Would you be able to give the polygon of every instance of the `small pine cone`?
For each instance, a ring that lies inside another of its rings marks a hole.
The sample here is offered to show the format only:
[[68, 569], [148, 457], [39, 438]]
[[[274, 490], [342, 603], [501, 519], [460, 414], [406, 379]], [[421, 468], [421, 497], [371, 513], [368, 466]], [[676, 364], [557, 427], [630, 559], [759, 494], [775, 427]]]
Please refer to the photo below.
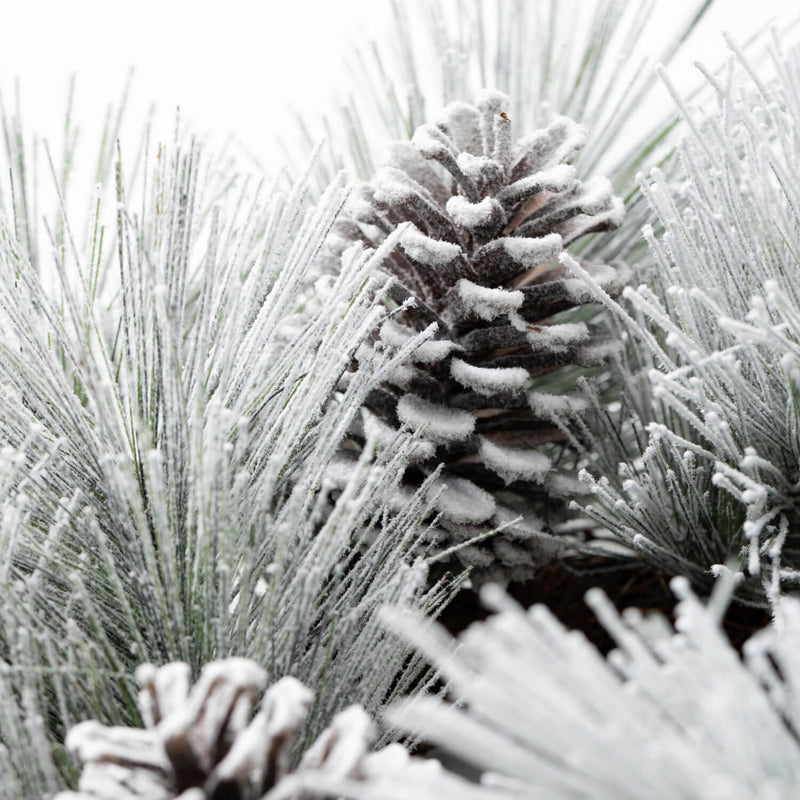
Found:
[[338, 714], [301, 758], [298, 768], [292, 772], [290, 762], [295, 736], [304, 724], [313, 693], [294, 678], [284, 677], [265, 691], [259, 711], [250, 719], [256, 700], [266, 683], [266, 671], [248, 659], [232, 658], [209, 663], [190, 690], [188, 664], [172, 663], [158, 669], [146, 663], [136, 671], [141, 688], [138, 703], [146, 728], [106, 727], [92, 720], [73, 726], [66, 739], [67, 749], [84, 763], [77, 792], [65, 791], [56, 795], [54, 800], [255, 800], [281, 784], [280, 794], [303, 800], [311, 794], [291, 787], [301, 787], [305, 774], [339, 779], [359, 776], [369, 763], [368, 751], [373, 738], [373, 723], [362, 709], [354, 705]]
[[[397, 351], [424, 330], [429, 336], [404, 366], [367, 399], [373, 418], [368, 425], [386, 426], [385, 439], [402, 426], [419, 437], [417, 462], [409, 465], [404, 479], [412, 487], [444, 463], [437, 508], [445, 534], [443, 548], [469, 540], [523, 513], [526, 522], [505, 528], [503, 534], [456, 552], [480, 580], [523, 580], [534, 565], [560, 547], [541, 520], [578, 491], [575, 417], [585, 412], [585, 403], [576, 391], [576, 378], [605, 363], [618, 344], [580, 308], [594, 302], [589, 286], [558, 260], [565, 247], [585, 234], [617, 228], [625, 211], [605, 177], [579, 182], [570, 161], [585, 141], [585, 130], [570, 119], [558, 117], [548, 127], [514, 143], [505, 95], [486, 91], [476, 105], [451, 103], [438, 124], [419, 127], [410, 142], [394, 144], [390, 159], [370, 184], [360, 184], [333, 236], [332, 255], [357, 241], [375, 248], [400, 227], [398, 242], [386, 258], [385, 268], [396, 280], [389, 292], [396, 308], [372, 346]], [[626, 277], [621, 269], [599, 264], [583, 264], [596, 282], [612, 295], [620, 291]]]

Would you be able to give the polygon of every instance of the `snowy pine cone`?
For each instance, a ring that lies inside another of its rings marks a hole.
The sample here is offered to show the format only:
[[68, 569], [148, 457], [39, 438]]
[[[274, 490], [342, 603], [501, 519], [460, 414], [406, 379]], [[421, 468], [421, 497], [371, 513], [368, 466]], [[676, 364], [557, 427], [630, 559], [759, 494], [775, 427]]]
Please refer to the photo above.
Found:
[[[372, 426], [404, 427], [420, 437], [416, 463], [409, 466], [404, 479], [412, 487], [443, 462], [438, 508], [441, 522], [453, 538], [442, 543], [445, 548], [526, 513], [526, 520], [476, 547], [471, 545], [458, 552], [462, 560], [494, 580], [525, 579], [538, 555], [555, 547], [541, 518], [577, 490], [574, 462], [564, 457], [570, 418], [582, 411], [583, 401], [574, 390], [577, 376], [603, 364], [616, 344], [580, 308], [594, 299], [585, 282], [557, 260], [566, 246], [584, 234], [618, 228], [624, 217], [624, 206], [605, 177], [579, 182], [570, 160], [586, 141], [584, 128], [560, 116], [547, 127], [514, 143], [505, 94], [486, 91], [475, 106], [460, 102], [448, 105], [439, 124], [420, 126], [410, 142], [394, 144], [389, 161], [369, 184], [360, 184], [336, 230], [333, 247], [336, 255], [357, 240], [375, 248], [401, 225], [405, 230], [383, 264], [396, 281], [389, 293], [396, 311], [382, 327], [374, 347], [399, 349], [413, 336], [435, 324], [434, 335], [414, 352], [408, 364], [368, 398]], [[609, 265], [581, 265], [612, 295], [621, 290], [625, 276]], [[498, 491], [518, 499], [501, 508]]]
[[377, 759], [376, 765], [397, 760], [393, 745], [375, 754], [368, 753], [373, 737], [373, 725], [365, 711], [355, 705], [341, 712], [303, 755], [296, 770], [290, 771], [290, 759], [296, 734], [302, 729], [313, 693], [294, 678], [284, 676], [265, 692], [259, 712], [251, 719], [252, 709], [267, 680], [266, 672], [254, 662], [238, 657], [209, 663], [190, 691], [188, 665], [178, 662], [158, 668], [146, 663], [136, 671], [141, 688], [138, 703], [146, 728], [106, 727], [95, 721], [82, 722], [70, 730], [65, 746], [85, 764], [76, 792], [60, 792], [53, 800], [257, 800], [277, 787], [274, 796], [304, 798], [311, 795], [300, 790], [303, 775], [326, 776], [339, 779], [369, 774], [372, 759]]

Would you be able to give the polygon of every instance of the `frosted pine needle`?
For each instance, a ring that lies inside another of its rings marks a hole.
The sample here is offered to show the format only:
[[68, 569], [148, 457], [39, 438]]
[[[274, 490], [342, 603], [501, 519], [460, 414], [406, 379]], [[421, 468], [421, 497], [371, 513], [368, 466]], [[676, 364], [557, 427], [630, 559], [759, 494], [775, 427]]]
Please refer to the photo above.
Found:
[[398, 466], [407, 458], [402, 441], [375, 459], [374, 436], [335, 488], [324, 477], [368, 392], [401, 362], [376, 352], [361, 379], [336, 389], [357, 348], [384, 319], [377, 254], [356, 247], [345, 253], [338, 276], [312, 287], [308, 273], [347, 194], [340, 180], [312, 207], [305, 180], [262, 186], [238, 173], [229, 161], [215, 162], [191, 139], [151, 152], [142, 167], [146, 182], [119, 157], [111, 182], [95, 189], [91, 221], [76, 228], [70, 210], [61, 204], [49, 247], [33, 247], [19, 240], [11, 221], [23, 219], [14, 206], [0, 225], [0, 652], [1, 798], [36, 797], [62, 788], [70, 769], [61, 742], [68, 726], [86, 718], [130, 726], [137, 719], [131, 675], [136, 663], [184, 661], [195, 671], [217, 656], [255, 657], [273, 675], [292, 674], [318, 690], [301, 736], [313, 737], [356, 695], [371, 712], [414, 679], [420, 664], [381, 631], [375, 613], [389, 599], [438, 605], [448, 591], [427, 594], [427, 564], [409, 556], [419, 551], [429, 501], [411, 493], [391, 518], [386, 509], [397, 495]]
[[334, 794], [362, 800], [457, 800], [577, 800], [588, 797], [598, 800], [675, 800], [792, 798], [800, 777], [800, 720], [795, 699], [800, 647], [800, 602], [786, 597], [777, 605], [775, 622], [747, 642], [743, 660], [727, 641], [719, 622], [732, 593], [734, 574], [725, 573], [706, 606], [691, 591], [685, 578], [674, 579], [672, 586], [679, 599], [674, 630], [663, 617], [631, 609], [620, 615], [600, 590], [592, 590], [586, 598], [618, 646], [604, 659], [580, 632], [566, 630], [543, 605], [523, 610], [494, 586], [483, 587], [482, 596], [494, 613], [486, 622], [475, 623], [454, 642], [414, 614], [392, 611], [385, 616], [391, 628], [421, 649], [438, 666], [456, 702], [451, 704], [429, 697], [417, 697], [394, 706], [385, 717], [391, 724], [440, 748], [483, 775], [476, 784], [432, 764], [425, 771], [417, 758], [365, 781], [318, 781], [313, 784]]
[[[653, 268], [645, 274], [648, 283], [624, 293], [632, 314], [621, 316], [630, 333], [632, 365], [641, 372], [630, 376], [620, 417], [622, 433], [602, 437], [605, 444], [625, 444], [616, 453], [623, 466], [592, 483], [596, 499], [588, 510], [603, 525], [667, 571], [688, 573], [696, 582], [709, 582], [712, 566], [736, 557], [748, 579], [739, 593], [751, 602], [765, 603], [765, 594], [795, 586], [800, 565], [800, 516], [797, 382], [800, 333], [798, 202], [800, 187], [797, 171], [800, 112], [795, 93], [800, 64], [796, 50], [785, 54], [776, 40], [771, 45], [772, 77], [762, 79], [735, 46], [724, 78], [704, 71], [718, 99], [718, 114], [702, 114], [681, 105], [691, 126], [679, 151], [682, 182], [678, 187], [657, 170], [640, 180], [662, 232], [647, 226], [643, 232], [651, 248]], [[653, 401], [645, 400], [643, 389], [652, 391]]]

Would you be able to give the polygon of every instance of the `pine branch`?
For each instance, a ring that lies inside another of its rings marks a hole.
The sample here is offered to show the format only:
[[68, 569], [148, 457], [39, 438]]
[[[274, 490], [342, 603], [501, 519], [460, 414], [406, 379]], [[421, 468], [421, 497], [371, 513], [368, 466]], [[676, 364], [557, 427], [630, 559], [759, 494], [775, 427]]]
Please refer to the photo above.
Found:
[[[338, 276], [311, 287], [308, 273], [348, 192], [340, 180], [331, 185], [315, 206], [308, 204], [308, 180], [257, 185], [209, 158], [191, 138], [159, 150], [141, 166], [145, 177], [129, 175], [119, 154], [113, 184], [98, 188], [85, 242], [78, 235], [53, 160], [48, 157], [56, 189], [59, 222], [44, 220], [50, 248], [21, 244], [9, 224], [0, 225], [0, 437], [2, 457], [0, 620], [3, 798], [31, 797], [54, 791], [76, 775], [60, 744], [68, 727], [82, 718], [123, 725], [137, 721], [132, 671], [139, 662], [185, 661], [194, 674], [213, 658], [234, 655], [255, 658], [274, 679], [291, 673], [318, 690], [301, 738], [313, 737], [356, 696], [371, 712], [419, 674], [422, 664], [381, 632], [375, 613], [389, 599], [438, 608], [451, 589], [428, 585], [423, 541], [429, 498], [411, 494], [401, 516], [391, 519], [385, 507], [396, 496], [398, 465], [411, 443], [401, 441], [377, 459], [373, 440], [337, 484], [326, 479], [344, 435], [373, 387], [397, 366], [397, 359], [376, 353], [365, 370], [339, 386], [359, 345], [385, 317], [378, 266], [386, 252], [347, 251]], [[34, 268], [31, 252], [54, 254]], [[24, 216], [17, 201], [11, 217]]]
[[654, 399], [621, 411], [616, 453], [623, 465], [617, 478], [613, 471], [591, 483], [597, 500], [585, 510], [618, 537], [667, 570], [689, 574], [698, 583], [708, 583], [712, 566], [736, 557], [749, 580], [741, 587], [742, 600], [765, 603], [765, 593], [794, 585], [798, 561], [798, 475], [796, 368], [800, 293], [796, 265], [800, 254], [796, 131], [800, 125], [800, 110], [793, 96], [800, 63], [775, 40], [771, 44], [772, 77], [762, 78], [735, 45], [724, 83], [704, 71], [718, 98], [717, 115], [699, 115], [680, 101], [690, 131], [679, 149], [681, 188], [655, 170], [640, 181], [663, 234], [644, 228], [654, 264], [647, 274], [650, 283], [625, 292], [629, 310], [619, 316], [632, 342], [631, 365], [641, 371], [624, 379], [631, 388], [645, 379]]
[[[675, 629], [663, 617], [631, 609], [620, 615], [599, 589], [587, 593], [587, 601], [615, 641], [617, 649], [604, 659], [578, 631], [567, 631], [543, 605], [524, 611], [496, 587], [485, 587], [481, 596], [494, 613], [487, 621], [473, 624], [456, 642], [412, 613], [395, 610], [386, 613], [389, 626], [439, 666], [455, 702], [420, 696], [393, 706], [386, 715], [389, 723], [455, 757], [456, 773], [419, 758], [396, 758], [381, 770], [337, 780], [324, 775], [304, 777], [304, 787], [356, 800], [387, 800], [469, 798], [477, 800], [612, 798], [732, 798], [791, 797], [800, 776], [800, 720], [793, 688], [798, 680], [796, 650], [800, 643], [800, 606], [795, 598], [783, 598], [776, 607], [776, 620], [746, 643], [743, 661], [726, 639], [719, 623], [733, 592], [734, 573], [726, 572], [705, 607], [682, 578], [672, 581], [677, 598]], [[482, 773], [479, 784], [459, 776], [466, 772]]]

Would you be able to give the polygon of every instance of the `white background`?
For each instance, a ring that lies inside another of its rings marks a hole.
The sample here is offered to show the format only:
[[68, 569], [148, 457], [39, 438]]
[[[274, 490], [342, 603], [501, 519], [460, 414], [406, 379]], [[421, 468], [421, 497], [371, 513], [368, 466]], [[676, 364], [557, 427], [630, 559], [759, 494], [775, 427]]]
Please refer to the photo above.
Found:
[[[124, 3], [113, 0], [0, 0], [0, 86], [6, 106], [13, 106], [15, 79], [20, 81], [23, 117], [28, 128], [58, 140], [70, 73], [77, 74], [77, 111], [84, 128], [98, 128], [107, 102], [119, 97], [129, 67], [135, 68], [131, 114], [141, 113], [148, 101], [156, 102], [160, 116], [172, 117], [175, 107], [201, 131], [222, 135], [231, 132], [263, 162], [275, 157], [274, 136], [285, 122], [287, 105], [322, 112], [353, 86], [342, 65], [349, 45], [363, 31], [376, 36], [389, 20], [387, 0], [249, 0], [227, 0], [211, 3], [146, 0]], [[718, 0], [703, 25], [703, 34], [688, 47], [691, 56], [711, 65], [720, 61], [725, 51], [719, 32], [726, 29], [740, 40], [775, 16], [786, 19], [794, 14], [792, 0]], [[693, 0], [656, 0], [671, 18], [693, 5]], [[680, 83], [691, 70], [686, 57], [672, 72]]]

